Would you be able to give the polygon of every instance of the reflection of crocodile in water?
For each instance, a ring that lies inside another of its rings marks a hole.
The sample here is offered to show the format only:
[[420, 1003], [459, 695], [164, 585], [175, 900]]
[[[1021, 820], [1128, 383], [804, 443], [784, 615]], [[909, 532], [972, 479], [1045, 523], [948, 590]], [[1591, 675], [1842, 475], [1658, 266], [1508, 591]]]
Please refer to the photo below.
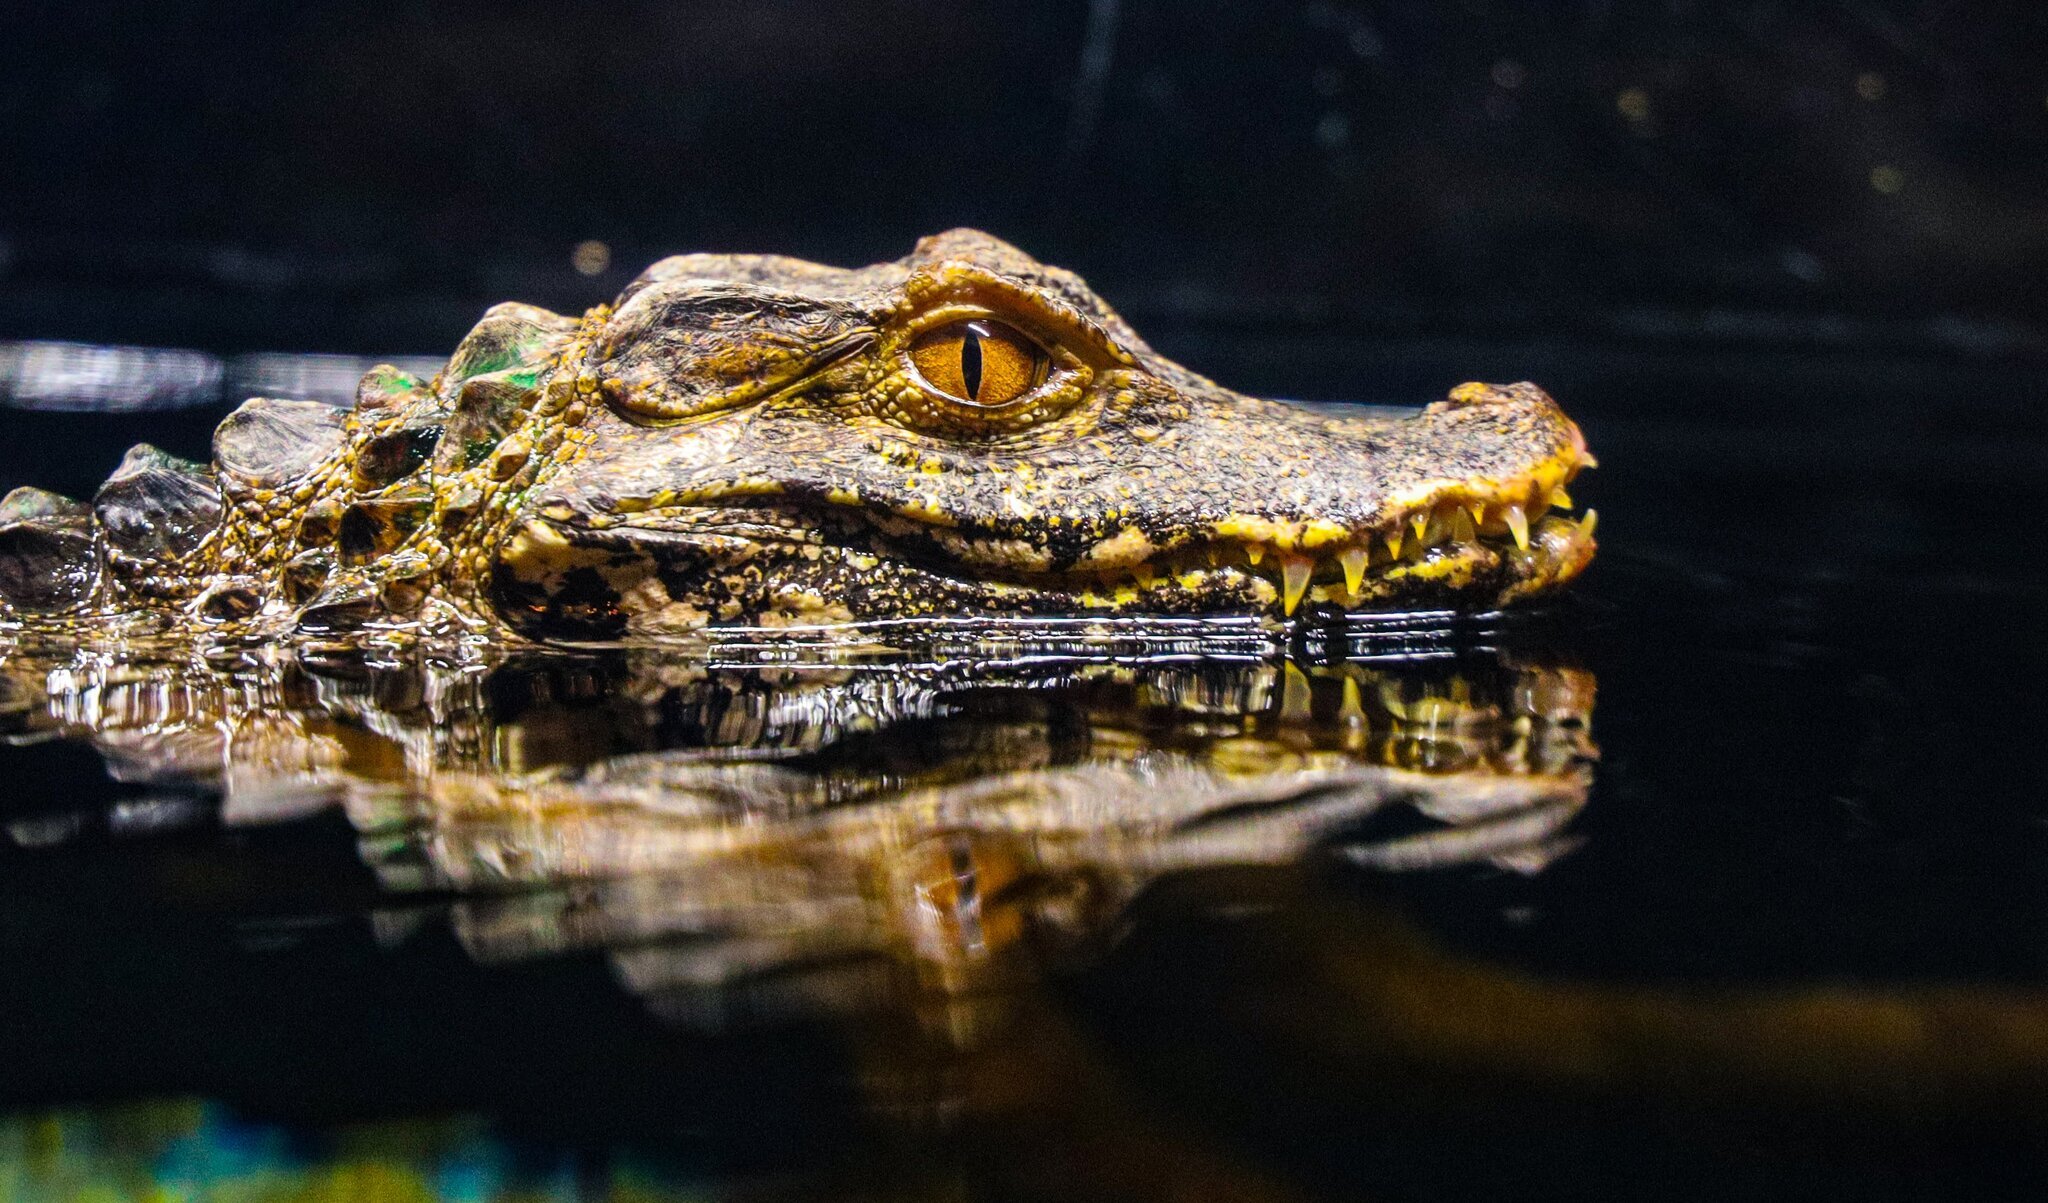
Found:
[[[839, 1006], [927, 991], [978, 993], [1093, 945], [1148, 883], [1165, 874], [1213, 866], [1291, 863], [1321, 850], [1381, 869], [1487, 862], [1531, 872], [1559, 853], [1590, 782], [1590, 675], [1488, 653], [1376, 665], [1253, 657], [1237, 664], [1103, 654], [1087, 634], [1014, 627], [1000, 664], [963, 657], [791, 658], [787, 644], [740, 645], [683, 660], [664, 651], [514, 655], [489, 668], [450, 668], [421, 657], [373, 665], [353, 656], [319, 664], [290, 655], [154, 661], [67, 652], [8, 664], [12, 738], [89, 737], [124, 781], [217, 785], [226, 822], [262, 823], [339, 803], [362, 834], [362, 853], [394, 897], [380, 921], [391, 932], [443, 897], [464, 945], [487, 961], [604, 948], [632, 989], [670, 1013], [761, 991]], [[17, 839], [54, 838], [75, 816], [16, 824]], [[1239, 628], [1248, 651], [1264, 636]]]
[[[320, 658], [275, 647], [148, 660], [125, 640], [119, 653], [17, 651], [0, 674], [0, 718], [8, 739], [89, 738], [119, 777], [156, 792], [98, 813], [11, 814], [0, 836], [32, 847], [69, 840], [95, 824], [145, 839], [185, 822], [261, 823], [341, 804], [360, 833], [360, 853], [386, 888], [372, 919], [392, 942], [442, 921], [481, 962], [597, 952], [656, 1014], [695, 1026], [854, 1011], [865, 1083], [891, 1106], [1002, 1114], [1006, 1150], [1019, 1128], [1080, 1107], [1091, 1131], [1119, 1133], [1097, 1170], [1120, 1181], [1132, 1153], [1133, 1089], [1035, 980], [1046, 969], [1091, 964], [1123, 985], [1159, 1045], [1192, 1053], [1182, 1073], [1222, 1074], [1232, 1060], [1261, 1067], [1227, 1092], [1246, 1111], [1316, 1106], [1364, 1125], [1391, 1109], [1498, 1094], [1520, 1108], [1591, 1099], [1772, 1117], [1819, 1108], [1886, 1125], [2002, 1124], [2038, 1133], [2048, 1058], [2048, 1003], [2037, 989], [1930, 983], [1641, 983], [1538, 975], [1443, 948], [1353, 883], [1354, 873], [1481, 865], [1532, 872], [1567, 848], [1590, 785], [1592, 677], [1531, 649], [1497, 652], [1411, 630], [1384, 649], [1324, 631], [1323, 656], [1283, 657], [1260, 623], [1199, 628], [1007, 628], [909, 652], [815, 656], [781, 639], [720, 644], [686, 658], [658, 649], [503, 654], [461, 667], [418, 656]], [[1199, 1143], [1139, 1125], [1155, 1142], [1145, 1176], [1214, 1175]], [[1200, 963], [1157, 963], [1159, 927], [1201, 929]], [[219, 788], [223, 805], [180, 799], [179, 782]], [[1195, 646], [1237, 661], [1189, 660]]]
[[1552, 589], [1575, 576], [1593, 555], [1592, 523], [1549, 513], [1589, 457], [1577, 427], [1535, 386], [1464, 384], [1414, 417], [1334, 417], [1229, 392], [1156, 354], [1079, 279], [977, 232], [955, 231], [927, 239], [899, 262], [846, 271], [776, 256], [683, 255], [657, 262], [615, 301], [575, 319], [512, 303], [492, 308], [431, 382], [379, 367], [363, 379], [353, 411], [293, 400], [252, 399], [218, 427], [206, 467], [138, 445], [87, 505], [29, 488], [0, 502], [0, 601], [15, 618], [58, 627], [112, 614], [195, 618], [229, 632], [343, 631], [413, 624], [459, 633], [499, 629], [582, 640], [669, 634], [715, 624], [781, 625], [960, 613], [1292, 614], [1305, 603], [1374, 610], [1428, 605], [1482, 610]]

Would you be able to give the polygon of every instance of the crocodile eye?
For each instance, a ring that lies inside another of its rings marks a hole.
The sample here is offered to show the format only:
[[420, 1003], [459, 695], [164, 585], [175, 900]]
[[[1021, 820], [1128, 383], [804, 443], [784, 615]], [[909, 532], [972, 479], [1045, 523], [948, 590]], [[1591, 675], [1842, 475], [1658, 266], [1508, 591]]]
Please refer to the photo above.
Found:
[[909, 354], [919, 374], [934, 389], [968, 405], [996, 408], [1022, 397], [1046, 380], [1050, 364], [1049, 356], [1037, 343], [1003, 323], [983, 319], [953, 323], [925, 334], [914, 343]]

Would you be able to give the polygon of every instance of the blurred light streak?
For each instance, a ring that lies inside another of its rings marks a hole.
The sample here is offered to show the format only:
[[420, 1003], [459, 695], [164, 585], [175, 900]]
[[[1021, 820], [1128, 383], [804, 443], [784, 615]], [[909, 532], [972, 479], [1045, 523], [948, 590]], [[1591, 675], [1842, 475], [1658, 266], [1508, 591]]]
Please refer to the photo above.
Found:
[[443, 358], [418, 356], [381, 357], [296, 353], [255, 353], [235, 357], [228, 361], [228, 399], [237, 401], [252, 396], [269, 396], [322, 401], [338, 405], [352, 405], [358, 381], [373, 367], [386, 362], [423, 379], [429, 379], [443, 367]]
[[251, 353], [226, 358], [194, 349], [102, 345], [52, 340], [0, 341], [0, 407], [53, 412], [126, 412], [179, 409], [238, 401], [257, 394], [351, 405], [358, 379], [374, 365], [387, 362], [427, 379], [441, 368], [441, 358], [422, 356], [380, 357], [299, 353]]
[[0, 343], [0, 402], [15, 408], [58, 411], [123, 411], [179, 408], [212, 403], [220, 398], [225, 366], [216, 356], [190, 350], [121, 346], [102, 346], [67, 342], [29, 341]]

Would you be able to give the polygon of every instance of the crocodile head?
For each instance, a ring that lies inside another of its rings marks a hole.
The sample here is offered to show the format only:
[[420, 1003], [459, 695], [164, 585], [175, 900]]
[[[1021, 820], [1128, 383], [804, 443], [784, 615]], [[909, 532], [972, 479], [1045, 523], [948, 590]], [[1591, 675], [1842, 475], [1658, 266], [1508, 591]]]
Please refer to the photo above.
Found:
[[537, 488], [498, 548], [492, 597], [514, 624], [535, 631], [603, 636], [682, 629], [720, 621], [804, 622], [966, 613], [1294, 613], [1300, 606], [1489, 608], [1542, 592], [1573, 578], [1592, 557], [1591, 523], [1549, 513], [1588, 456], [1576, 426], [1534, 385], [1463, 385], [1413, 417], [1338, 417], [1228, 391], [1156, 353], [1078, 278], [978, 232], [955, 231], [926, 239], [903, 261], [848, 271], [775, 256], [684, 255], [659, 262], [628, 287], [586, 351], [582, 370], [601, 392], [582, 450]]
[[188, 463], [146, 445], [134, 448], [88, 504], [25, 488], [0, 501], [0, 616], [89, 625], [120, 612], [256, 632], [381, 630], [447, 622], [568, 640], [670, 635], [712, 624], [773, 625], [963, 614], [1293, 614], [1303, 607], [1487, 609], [1549, 590], [1576, 576], [1592, 556], [1591, 523], [1549, 513], [1588, 456], [1577, 428], [1534, 385], [1465, 385], [1408, 418], [1340, 417], [1232, 393], [1158, 355], [1077, 278], [977, 232], [956, 231], [926, 239], [904, 260], [850, 271], [774, 256], [689, 255], [664, 260], [581, 320], [514, 303], [493, 307], [431, 381], [381, 367], [364, 377], [353, 409], [258, 397], [220, 424], [210, 464]]

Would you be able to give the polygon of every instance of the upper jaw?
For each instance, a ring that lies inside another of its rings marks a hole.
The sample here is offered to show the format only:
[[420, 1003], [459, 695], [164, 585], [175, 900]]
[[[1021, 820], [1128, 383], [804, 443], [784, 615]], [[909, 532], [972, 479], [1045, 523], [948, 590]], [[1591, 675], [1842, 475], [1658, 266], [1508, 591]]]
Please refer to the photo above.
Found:
[[[1573, 520], [1567, 484], [1594, 461], [1577, 426], [1539, 388], [1526, 385], [1465, 385], [1415, 416], [1396, 419], [1333, 419], [1299, 407], [1221, 392], [1179, 439], [1137, 447], [1123, 470], [1150, 468], [1160, 487], [1077, 546], [1070, 537], [1055, 552], [1044, 539], [1019, 538], [999, 519], [918, 534], [966, 570], [998, 573], [1028, 570], [1035, 580], [1064, 580], [1091, 601], [1111, 596], [1120, 608], [1141, 609], [1177, 593], [1209, 591], [1235, 599], [1249, 593], [1290, 616], [1306, 601], [1347, 606], [1502, 604], [1552, 589], [1574, 578], [1593, 557], [1594, 514]], [[892, 516], [884, 522], [915, 530], [915, 525]]]

